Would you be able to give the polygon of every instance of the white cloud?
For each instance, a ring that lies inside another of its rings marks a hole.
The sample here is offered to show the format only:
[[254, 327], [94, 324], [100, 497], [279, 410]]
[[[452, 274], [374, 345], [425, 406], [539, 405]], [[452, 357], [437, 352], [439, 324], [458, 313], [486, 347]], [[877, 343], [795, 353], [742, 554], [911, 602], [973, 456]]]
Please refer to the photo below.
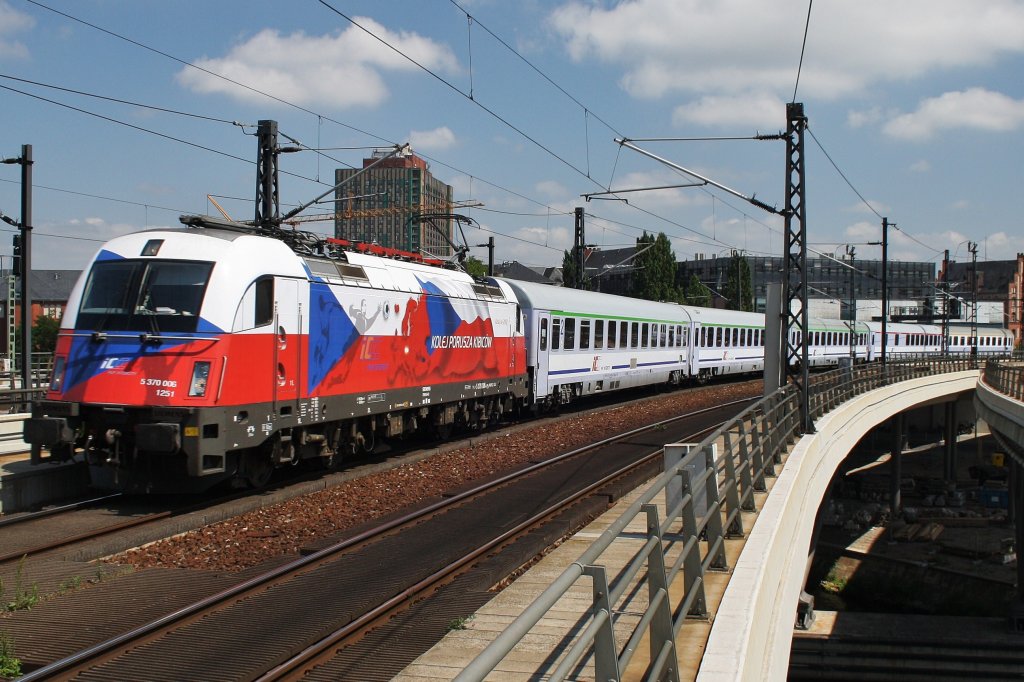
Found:
[[843, 232], [847, 240], [854, 243], [872, 241], [879, 241], [881, 238], [881, 224], [864, 221], [860, 221], [846, 227]]
[[41, 269], [82, 269], [86, 267], [91, 257], [110, 239], [146, 228], [165, 227], [160, 225], [151, 225], [145, 226], [126, 223], [109, 223], [104, 219], [96, 217], [70, 218], [63, 222], [38, 224], [32, 239], [36, 245], [33, 251], [33, 267]]
[[[620, 196], [651, 210], [655, 210], [703, 204], [707, 202], [706, 196], [697, 187], [676, 187], [669, 189], [651, 189], [647, 191], [626, 193]], [[700, 182], [691, 176], [680, 173], [659, 170], [648, 172], [636, 172], [625, 174], [615, 180], [611, 190], [638, 189], [690, 184]], [[697, 169], [692, 169], [696, 172], [702, 172]]]
[[964, 210], [968, 209], [970, 205], [969, 201], [965, 199], [961, 199], [953, 202], [950, 207], [955, 210]]
[[524, 226], [506, 232], [509, 236], [499, 234], [495, 235], [497, 247], [501, 260], [515, 260], [528, 265], [561, 265], [563, 251], [571, 247], [572, 241], [572, 231], [567, 227], [550, 225], [552, 226]]
[[[343, 31], [321, 36], [312, 36], [300, 31], [285, 36], [272, 29], [264, 29], [245, 42], [234, 46], [225, 57], [196, 59], [195, 63], [202, 68], [299, 105], [327, 105], [343, 109], [362, 106], [375, 106], [387, 99], [388, 93], [382, 71], [414, 71], [419, 68], [354, 25]], [[412, 32], [391, 31], [372, 19], [360, 17], [356, 21], [427, 68], [444, 73], [458, 70], [457, 60], [448, 47]], [[198, 70], [187, 67], [175, 76], [181, 85], [199, 93], [222, 93], [240, 99], [265, 103], [266, 99], [252, 91]]]
[[867, 199], [866, 204], [862, 201], [858, 201], [844, 208], [845, 211], [850, 213], [875, 214], [885, 215], [893, 210], [891, 206], [876, 200]]
[[931, 171], [931, 164], [926, 160], [920, 160], [910, 165], [910, 171], [917, 173], [926, 173]]
[[454, 146], [457, 142], [454, 134], [446, 125], [429, 131], [411, 131], [409, 135], [410, 142], [414, 151], [421, 149], [427, 151], [436, 151], [448, 149]]
[[945, 130], [965, 128], [990, 132], [1005, 132], [1015, 130], [1024, 125], [1024, 100], [1016, 100], [1003, 94], [980, 88], [972, 88], [964, 91], [948, 92], [934, 98], [923, 100], [916, 111], [896, 117], [884, 126], [883, 131], [891, 137], [916, 141], [926, 140]]
[[561, 183], [551, 180], [538, 182], [535, 186], [536, 190], [540, 193], [551, 198], [564, 199], [568, 191]]
[[35, 20], [32, 16], [19, 11], [11, 7], [6, 0], [0, 0], [0, 58], [10, 58], [23, 59], [29, 56], [28, 48], [21, 42], [8, 37], [29, 30], [35, 26]]
[[[636, 97], [658, 97], [675, 92], [707, 92], [731, 94], [765, 88], [789, 98], [794, 89], [795, 72], [808, 5], [804, 0], [706, 2], [702, 0], [626, 0], [608, 8], [600, 3], [572, 0], [550, 14], [550, 23], [575, 60], [595, 59], [624, 69], [620, 85]], [[1024, 51], [1024, 4], [1013, 0], [989, 0], [982, 4], [950, 0], [862, 0], [858, 2], [832, 2], [813, 6], [799, 92], [822, 99], [857, 93], [878, 82], [898, 82], [939, 69], [989, 64], [1004, 53]]]
[[672, 115], [673, 124], [680, 127], [688, 124], [728, 126], [750, 126], [758, 128], [778, 128], [779, 121], [784, 121], [786, 116], [786, 104], [777, 96], [767, 93], [752, 93], [723, 96], [707, 95], [694, 102], [676, 107]]
[[872, 107], [872, 108], [860, 111], [850, 111], [847, 115], [847, 124], [853, 128], [858, 128], [877, 123], [884, 119], [885, 114], [880, 107]]

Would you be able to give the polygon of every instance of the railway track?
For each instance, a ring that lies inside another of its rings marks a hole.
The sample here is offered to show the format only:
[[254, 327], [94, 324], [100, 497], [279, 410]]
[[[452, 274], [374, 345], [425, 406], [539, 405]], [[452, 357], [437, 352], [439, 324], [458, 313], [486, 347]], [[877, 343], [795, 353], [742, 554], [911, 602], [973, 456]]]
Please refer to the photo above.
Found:
[[[503, 546], [522, 545], [533, 535], [533, 553], [521, 554], [522, 546], [502, 560], [503, 567], [482, 578], [486, 588], [506, 576], [524, 560], [555, 540], [604, 510], [615, 493], [606, 492], [618, 480], [632, 475], [633, 480], [620, 484], [630, 488], [658, 468], [661, 444], [679, 437], [694, 437], [740, 409], [735, 403], [660, 422], [533, 465], [515, 473], [454, 493], [439, 501], [370, 528], [265, 571], [98, 644], [94, 644], [26, 675], [23, 679], [155, 679], [170, 676], [176, 679], [285, 679], [318, 670], [336, 679], [371, 679], [372, 670], [381, 671], [380, 661], [359, 653], [360, 643], [369, 641], [410, 610], [408, 605], [444, 584], [461, 581], [472, 566], [488, 565]], [[330, 669], [339, 650], [350, 653], [340, 678]], [[369, 669], [353, 671], [352, 654], [359, 660], [373, 662]], [[413, 653], [391, 652], [395, 666]], [[645, 465], [650, 473], [636, 474]], [[462, 601], [456, 608], [470, 608]]]
[[[164, 496], [154, 498], [130, 496], [119, 493], [91, 498], [39, 511], [0, 517], [0, 529], [6, 528], [4, 542], [0, 547], [0, 579], [4, 574], [4, 567], [35, 557], [50, 555], [59, 550], [75, 547], [75, 559], [91, 560], [189, 529], [188, 524], [172, 526], [168, 533], [156, 530], [148, 534], [141, 529], [174, 518], [184, 518], [194, 512], [210, 510], [253, 495], [260, 495], [271, 489], [279, 491], [273, 494], [274, 501], [305, 493], [302, 484], [321, 480], [329, 473], [322, 470], [293, 471], [281, 469], [271, 485], [255, 491], [237, 491], [226, 494], [210, 493], [193, 499]], [[403, 443], [383, 456], [377, 455], [346, 463], [339, 471], [356, 476], [363, 470], [386, 461], [392, 466], [409, 456], [445, 444], [436, 442]], [[599, 397], [582, 405], [578, 404], [565, 410], [562, 417], [618, 404], [617, 398]], [[223, 518], [226, 514], [199, 519], [201, 525]], [[535, 420], [512, 422], [505, 426], [530, 426]], [[117, 535], [133, 531], [124, 541], [118, 541]], [[103, 542], [93, 550], [88, 546], [98, 541]], [[287, 493], [289, 486], [296, 486], [295, 493]], [[447, 446], [458, 447], [461, 442], [453, 441]], [[104, 502], [109, 504], [106, 508], [99, 508]], [[650, 394], [645, 389], [639, 395]]]

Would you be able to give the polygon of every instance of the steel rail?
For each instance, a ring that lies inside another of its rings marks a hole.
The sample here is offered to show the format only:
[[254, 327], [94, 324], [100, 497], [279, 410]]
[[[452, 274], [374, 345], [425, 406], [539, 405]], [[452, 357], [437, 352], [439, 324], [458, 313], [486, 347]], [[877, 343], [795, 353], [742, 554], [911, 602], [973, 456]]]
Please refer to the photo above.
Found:
[[[391, 614], [442, 582], [487, 553], [511, 541], [542, 524], [581, 499], [593, 494], [611, 482], [622, 477], [647, 464], [662, 454], [665, 448], [658, 448], [559, 501], [536, 513], [507, 531], [453, 561], [445, 567], [399, 593], [384, 603], [305, 649], [290, 660], [282, 663], [261, 677], [257, 678], [257, 682], [270, 682], [274, 680], [291, 679], [302, 666], [309, 667], [310, 662], [322, 656], [368, 625]], [[720, 426], [715, 425], [690, 434], [689, 438], [712, 432]], [[629, 432], [634, 434], [655, 428], [658, 424]], [[596, 446], [589, 446], [574, 454], [577, 456]], [[727, 403], [709, 409], [716, 409], [732, 403]], [[674, 421], [681, 417], [677, 417], [667, 421]]]
[[[115, 493], [107, 495], [75, 502], [34, 512], [13, 515], [0, 518], [0, 528], [15, 525], [21, 523], [40, 519], [53, 515], [84, 508], [88, 506], [122, 496], [122, 493]], [[3, 561], [3, 556], [0, 556], [0, 561]]]
[[748, 398], [690, 412], [616, 435], [529, 466], [439, 501], [312, 553], [294, 560], [181, 608], [152, 621], [44, 666], [19, 678], [19, 682], [35, 682], [59, 675], [67, 675], [87, 669], [96, 660], [113, 655], [133, 642], [152, 637], [186, 619], [192, 620], [200, 615], [215, 610], [220, 604], [236, 602], [246, 594], [328, 560], [334, 555], [372, 539], [521, 477], [588, 451], [670, 423], [718, 409], [747, 402], [757, 398]]

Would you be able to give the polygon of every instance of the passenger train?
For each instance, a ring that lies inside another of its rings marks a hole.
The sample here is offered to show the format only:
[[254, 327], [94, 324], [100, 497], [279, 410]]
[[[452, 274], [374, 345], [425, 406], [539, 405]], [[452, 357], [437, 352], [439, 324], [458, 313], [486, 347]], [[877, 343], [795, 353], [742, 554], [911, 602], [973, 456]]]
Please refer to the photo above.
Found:
[[[509, 412], [558, 406], [583, 396], [645, 385], [702, 382], [716, 376], [764, 371], [764, 315], [655, 302], [499, 278], [476, 279], [456, 268], [376, 246], [281, 230], [271, 231], [199, 217], [182, 217], [188, 227], [145, 231], [116, 238], [102, 246], [72, 291], [59, 331], [51, 384], [23, 428], [26, 442], [62, 458], [83, 449], [94, 487], [134, 492], [198, 491], [223, 482], [256, 487], [266, 484], [274, 468], [309, 460], [331, 467], [338, 459], [373, 449], [379, 440], [427, 430], [443, 437], [455, 426], [478, 428], [496, 422]], [[812, 319], [808, 347], [810, 367], [835, 366], [845, 357], [868, 363], [880, 356], [881, 324]], [[888, 324], [887, 352], [894, 356], [941, 352], [941, 330], [933, 325]], [[1002, 330], [986, 331], [979, 352], [1006, 353], [1013, 338]], [[955, 331], [950, 350], [965, 351], [963, 330]]]

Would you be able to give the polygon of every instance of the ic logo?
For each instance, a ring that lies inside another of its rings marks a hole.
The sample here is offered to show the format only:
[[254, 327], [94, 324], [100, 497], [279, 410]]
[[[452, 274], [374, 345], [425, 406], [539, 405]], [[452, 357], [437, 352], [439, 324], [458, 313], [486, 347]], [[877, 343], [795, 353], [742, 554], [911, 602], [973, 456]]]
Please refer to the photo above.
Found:
[[111, 357], [104, 360], [100, 365], [100, 369], [113, 369], [116, 365], [120, 363], [122, 359], [117, 357]]

